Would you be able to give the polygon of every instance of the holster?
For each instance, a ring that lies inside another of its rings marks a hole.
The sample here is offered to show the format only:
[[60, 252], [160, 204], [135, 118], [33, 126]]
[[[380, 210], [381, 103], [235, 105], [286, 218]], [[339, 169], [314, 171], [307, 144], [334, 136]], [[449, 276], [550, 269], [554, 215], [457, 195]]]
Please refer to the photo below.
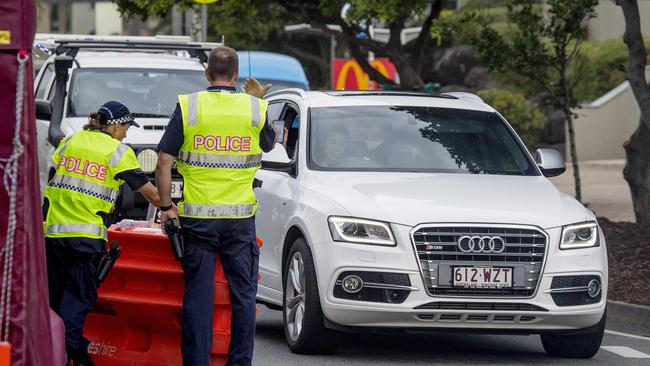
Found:
[[106, 252], [102, 256], [97, 267], [96, 276], [98, 283], [102, 283], [105, 279], [121, 254], [121, 248], [118, 243], [118, 242], [114, 240]]
[[172, 250], [172, 252], [176, 260], [180, 260], [183, 258], [184, 248], [184, 240], [182, 235], [182, 231], [179, 219], [178, 218], [174, 218], [166, 223], [165, 228]]

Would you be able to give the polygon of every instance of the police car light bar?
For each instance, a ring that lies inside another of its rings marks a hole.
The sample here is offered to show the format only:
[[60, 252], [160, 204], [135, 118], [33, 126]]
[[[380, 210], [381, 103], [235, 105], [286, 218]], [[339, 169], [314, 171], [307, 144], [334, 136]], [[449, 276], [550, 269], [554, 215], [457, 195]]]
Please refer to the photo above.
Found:
[[52, 45], [67, 42], [86, 42], [109, 43], [126, 43], [143, 44], [145, 43], [183, 45], [201, 45], [205, 47], [214, 47], [223, 45], [223, 37], [221, 42], [192, 42], [190, 36], [155, 35], [157, 36], [121, 36], [99, 35], [62, 34], [45, 33], [37, 33], [33, 42], [48, 45]]
[[79, 49], [102, 49], [123, 50], [128, 49], [135, 50], [168, 51], [187, 51], [191, 57], [197, 58], [202, 62], [207, 62], [207, 56], [204, 52], [210, 50], [215, 47], [223, 46], [223, 37], [221, 42], [192, 42], [189, 36], [168, 36], [164, 35], [150, 36], [105, 36], [83, 35], [39, 34], [37, 34], [33, 43], [46, 47], [56, 48], [56, 54], [67, 54], [75, 58]]

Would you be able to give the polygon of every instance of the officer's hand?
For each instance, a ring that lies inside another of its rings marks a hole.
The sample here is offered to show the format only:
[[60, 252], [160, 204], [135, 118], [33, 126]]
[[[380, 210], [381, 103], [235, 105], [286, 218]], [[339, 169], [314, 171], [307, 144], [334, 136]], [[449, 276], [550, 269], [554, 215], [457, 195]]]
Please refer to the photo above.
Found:
[[247, 94], [260, 98], [264, 96], [272, 86], [272, 84], [268, 84], [264, 87], [254, 78], [250, 77], [246, 79], [244, 85], [244, 89]]
[[174, 218], [178, 218], [178, 211], [176, 205], [173, 205], [173, 208], [167, 211], [161, 212], [160, 215], [161, 228], [164, 233], [166, 233], [165, 227], [166, 227], [167, 222], [171, 221]]

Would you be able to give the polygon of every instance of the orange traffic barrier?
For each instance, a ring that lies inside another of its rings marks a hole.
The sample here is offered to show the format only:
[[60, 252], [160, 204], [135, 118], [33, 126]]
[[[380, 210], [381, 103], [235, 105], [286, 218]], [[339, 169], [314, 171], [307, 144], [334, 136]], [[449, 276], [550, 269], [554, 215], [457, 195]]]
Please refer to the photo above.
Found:
[[[132, 227], [123, 231], [114, 224], [109, 230], [109, 243], [116, 239], [121, 246], [122, 254], [99, 290], [98, 300], [94, 310], [88, 315], [84, 333], [93, 342], [89, 347], [89, 352], [97, 366], [153, 365], [182, 365], [180, 350], [181, 329], [180, 315], [184, 290], [182, 269], [179, 262], [174, 260], [168, 239], [159, 229]], [[230, 339], [231, 306], [228, 283], [218, 259], [215, 275], [214, 319], [213, 328], [213, 345], [211, 351], [211, 366], [225, 365]]]
[[6, 342], [0, 342], [0, 366], [10, 366], [11, 362], [10, 358], [11, 356], [11, 344]]

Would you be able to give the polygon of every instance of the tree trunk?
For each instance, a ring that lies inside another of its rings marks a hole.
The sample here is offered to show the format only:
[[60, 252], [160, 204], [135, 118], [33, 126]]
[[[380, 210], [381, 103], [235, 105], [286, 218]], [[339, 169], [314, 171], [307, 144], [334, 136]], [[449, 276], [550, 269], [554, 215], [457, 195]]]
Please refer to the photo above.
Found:
[[630, 188], [632, 197], [636, 221], [640, 227], [650, 227], [650, 131], [644, 123], [640, 123], [637, 129], [630, 139], [624, 145], [626, 152], [627, 159], [623, 174]]
[[389, 55], [390, 59], [393, 63], [399, 76], [399, 83], [398, 88], [402, 90], [419, 90], [423, 88], [424, 84], [420, 75], [416, 70], [402, 54]]
[[569, 135], [570, 153], [571, 162], [573, 167], [574, 180], [575, 190], [575, 198], [580, 202], [582, 202], [581, 181], [578, 161], [575, 140], [575, 134], [573, 120], [573, 116], [570, 110], [565, 110], [566, 120], [567, 122]]

